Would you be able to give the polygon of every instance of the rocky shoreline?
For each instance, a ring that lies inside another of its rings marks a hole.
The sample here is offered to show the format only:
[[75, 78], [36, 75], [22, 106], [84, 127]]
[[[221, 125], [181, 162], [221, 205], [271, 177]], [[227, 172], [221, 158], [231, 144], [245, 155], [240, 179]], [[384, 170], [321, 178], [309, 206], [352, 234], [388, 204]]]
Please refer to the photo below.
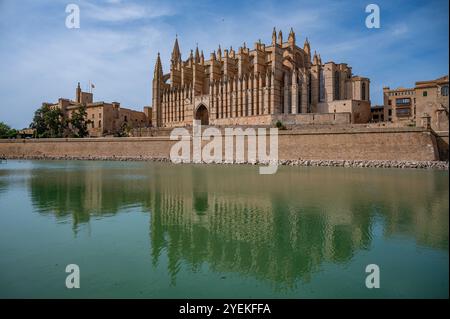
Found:
[[[449, 162], [445, 161], [405, 161], [383, 160], [317, 160], [298, 159], [294, 160], [278, 160], [278, 165], [293, 166], [331, 167], [376, 168], [426, 169], [449, 170]], [[172, 162], [168, 157], [142, 157], [104, 156], [51, 156], [22, 156], [18, 157], [10, 156], [4, 157], [3, 155], [2, 160], [12, 159], [13, 160], [84, 160], [107, 161], [142, 161], [165, 162]], [[222, 161], [222, 163], [212, 163], [215, 164], [230, 164], [266, 165], [270, 162], [233, 162], [235, 163]], [[201, 164], [200, 161], [194, 164]], [[180, 161], [172, 163], [182, 163]]]

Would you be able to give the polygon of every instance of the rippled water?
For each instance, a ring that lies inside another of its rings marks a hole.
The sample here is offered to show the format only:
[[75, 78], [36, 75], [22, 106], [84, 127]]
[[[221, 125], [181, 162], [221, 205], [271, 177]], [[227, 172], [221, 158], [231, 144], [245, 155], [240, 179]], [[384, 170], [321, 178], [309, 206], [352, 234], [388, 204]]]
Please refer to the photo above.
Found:
[[[433, 297], [448, 297], [449, 281], [449, 192], [448, 172], [419, 170], [291, 167], [281, 167], [275, 175], [259, 175], [257, 166], [179, 165], [136, 162], [52, 161], [10, 161], [0, 164], [0, 297], [138, 297], [147, 298], [224, 297], [326, 298]], [[72, 263], [79, 265], [81, 273], [81, 288], [68, 290], [65, 286], [65, 266]], [[376, 263], [381, 270], [381, 289], [366, 289], [365, 266]]]

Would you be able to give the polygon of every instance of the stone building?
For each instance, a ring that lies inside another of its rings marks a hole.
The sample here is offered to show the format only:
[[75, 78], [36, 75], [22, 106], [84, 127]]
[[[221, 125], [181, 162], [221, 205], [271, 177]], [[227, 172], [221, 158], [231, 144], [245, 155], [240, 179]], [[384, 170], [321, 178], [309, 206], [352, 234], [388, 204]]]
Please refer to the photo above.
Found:
[[414, 88], [405, 88], [401, 87], [396, 89], [392, 89], [392, 90], [388, 87], [383, 87], [384, 118], [388, 121], [395, 122], [404, 122], [405, 124], [410, 123], [414, 123], [416, 116], [416, 105], [415, 92]]
[[422, 116], [429, 115], [431, 119], [431, 127], [436, 131], [448, 131], [449, 127], [449, 102], [448, 98], [449, 82], [448, 75], [437, 79], [428, 81], [422, 81], [416, 82], [414, 88], [406, 88], [390, 89], [388, 86], [383, 89], [385, 119], [394, 122], [404, 122], [419, 126], [422, 124]]
[[57, 103], [44, 103], [42, 104], [61, 109], [64, 115], [67, 119], [71, 118], [73, 112], [77, 110], [82, 105], [86, 106], [87, 118], [90, 122], [88, 126], [89, 137], [97, 137], [116, 134], [126, 126], [128, 128], [137, 128], [151, 126], [151, 107], [144, 107], [144, 112], [137, 111], [126, 108], [122, 108], [118, 102], [93, 102], [93, 92], [83, 92], [80, 87], [80, 83], [77, 84], [75, 100], [60, 98]]
[[267, 46], [259, 41], [255, 43], [253, 49], [248, 48], [245, 44], [236, 51], [232, 48], [224, 50], [220, 47], [210, 54], [209, 60], [205, 59], [203, 52], [196, 48], [195, 53], [191, 50], [188, 59], [183, 61], [177, 38], [174, 45], [170, 63], [170, 73], [164, 73], [159, 53], [156, 62], [152, 87], [153, 127], [170, 127], [190, 125], [193, 119], [201, 120], [202, 124], [223, 125], [269, 125], [279, 120], [290, 123], [329, 124], [344, 118], [345, 122], [358, 123], [368, 122], [370, 118], [370, 82], [368, 78], [353, 75], [351, 67], [344, 63], [322, 62], [320, 55], [312, 51], [307, 38], [302, 47], [297, 46], [295, 32], [291, 30], [285, 42], [281, 30], [277, 33], [274, 27], [271, 44]]
[[376, 106], [371, 106], [371, 122], [377, 123], [378, 122], [384, 122], [385, 120], [385, 107], [382, 105], [374, 105]]

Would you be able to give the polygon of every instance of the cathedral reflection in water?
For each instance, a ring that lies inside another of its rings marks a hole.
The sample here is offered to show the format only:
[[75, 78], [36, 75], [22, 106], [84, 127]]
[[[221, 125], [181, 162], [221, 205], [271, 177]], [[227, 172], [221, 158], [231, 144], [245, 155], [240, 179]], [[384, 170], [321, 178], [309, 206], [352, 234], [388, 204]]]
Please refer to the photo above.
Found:
[[41, 214], [53, 214], [59, 219], [72, 219], [75, 236], [80, 227], [94, 216], [106, 217], [128, 209], [150, 213], [149, 233], [152, 265], [157, 266], [162, 252], [168, 255], [167, 271], [175, 285], [180, 262], [188, 263], [194, 272], [206, 263], [211, 270], [221, 272], [233, 272], [268, 281], [275, 285], [290, 289], [299, 280], [307, 282], [324, 263], [347, 263], [357, 251], [371, 249], [374, 232], [381, 231], [382, 237], [401, 236], [414, 240], [420, 245], [448, 251], [448, 182], [437, 172], [413, 171], [389, 170], [283, 167], [274, 175], [259, 175], [256, 166], [206, 166], [139, 163], [111, 164], [111, 167], [95, 167], [100, 164], [84, 163], [85, 168], [81, 170], [63, 170], [58, 173], [40, 167], [39, 178], [31, 177], [30, 190], [33, 204]]

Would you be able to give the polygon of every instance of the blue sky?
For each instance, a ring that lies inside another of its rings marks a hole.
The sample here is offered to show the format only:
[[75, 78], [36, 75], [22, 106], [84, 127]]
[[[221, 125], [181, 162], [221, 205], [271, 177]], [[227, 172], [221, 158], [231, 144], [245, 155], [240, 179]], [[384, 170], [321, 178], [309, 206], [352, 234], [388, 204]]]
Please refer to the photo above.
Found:
[[[345, 62], [352, 66], [354, 74], [369, 77], [371, 81], [371, 104], [380, 104], [382, 100], [382, 86], [413, 86], [415, 81], [433, 79], [448, 74], [449, 63], [448, 0], [422, 1], [401, 0], [379, 1], [374, 0], [366, 1], [298, 1], [179, 1], [71, 0], [67, 1], [53, 0], [0, 0], [0, 120], [18, 128], [29, 126], [34, 110], [45, 101], [54, 102], [60, 97], [74, 98], [76, 83], [80, 81], [84, 89], [90, 80], [95, 84], [94, 97], [96, 101], [119, 101], [122, 106], [140, 110], [151, 103], [151, 82], [157, 51], [161, 52], [164, 71], [168, 73], [168, 63], [176, 33], [178, 36], [183, 58], [198, 44], [207, 57], [217, 46], [238, 48], [245, 41], [250, 48], [259, 39], [270, 44], [272, 28], [282, 29], [286, 37], [291, 26], [295, 30], [298, 42], [303, 43], [305, 36], [309, 38], [312, 49], [320, 53], [323, 61]], [[69, 2], [80, 6], [81, 29], [69, 29], [65, 28], [66, 6]], [[378, 4], [381, 11], [381, 29], [367, 29], [365, 7], [370, 3]]]

